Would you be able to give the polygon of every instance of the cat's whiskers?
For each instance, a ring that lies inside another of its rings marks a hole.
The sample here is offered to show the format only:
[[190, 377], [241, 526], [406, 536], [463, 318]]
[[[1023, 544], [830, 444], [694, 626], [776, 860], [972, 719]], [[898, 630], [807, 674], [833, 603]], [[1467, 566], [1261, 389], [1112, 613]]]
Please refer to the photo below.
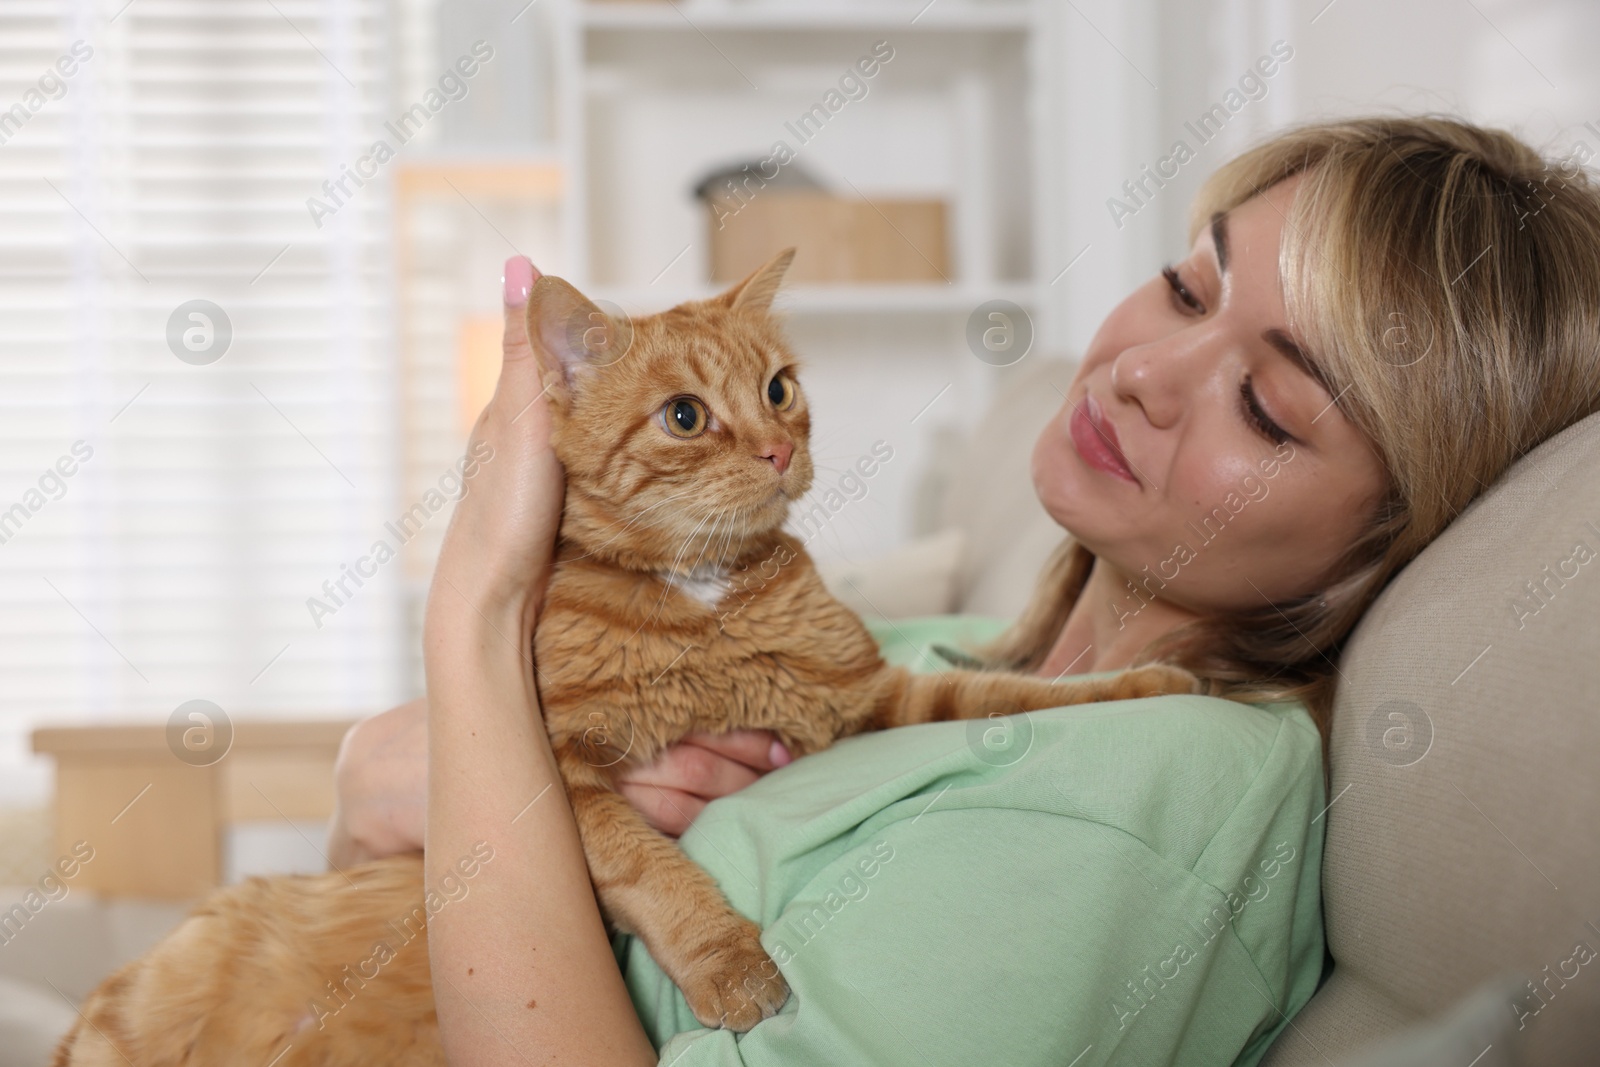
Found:
[[713, 544], [718, 533], [721, 528], [726, 508], [719, 508], [709, 530], [701, 540], [701, 546], [694, 559], [686, 569], [685, 573], [691, 577], [699, 571], [701, 561], [705, 556], [707, 550]]
[[[616, 535], [579, 556], [573, 557], [575, 560], [588, 558], [603, 549], [608, 547], [624, 536], [631, 527], [651, 511], [674, 501], [693, 494], [693, 488], [674, 494], [643, 509], [639, 513], [622, 525], [617, 531]], [[605, 530], [618, 525], [614, 522], [606, 525]], [[653, 522], [647, 525], [657, 525]]]
[[671, 564], [662, 573], [674, 574], [679, 572], [679, 565], [699, 531], [717, 514], [722, 510], [719, 508], [710, 508], [707, 513], [685, 537]]
[[737, 548], [731, 542], [728, 550], [729, 554], [727, 558], [730, 565], [743, 554], [745, 541], [749, 536], [751, 532], [749, 525], [749, 512], [744, 512], [739, 518], [736, 538]]
[[[661, 600], [657, 601], [650, 614], [634, 632], [634, 638], [657, 618], [667, 602], [667, 590], [674, 589], [696, 598], [696, 592], [690, 587], [686, 589], [685, 582], [699, 581], [694, 574], [707, 549], [717, 535], [718, 526], [722, 525], [722, 518], [731, 507], [712, 508], [694, 527], [683, 540], [672, 560], [672, 565], [657, 572], [662, 578]], [[688, 551], [696, 535], [707, 522], [712, 523], [712, 527], [701, 542], [701, 548], [688, 568], [680, 568], [684, 553]]]
[[[717, 540], [718, 535], [723, 527], [723, 521], [728, 512], [732, 510], [732, 506], [725, 506], [718, 509], [717, 515], [709, 533], [704, 537], [700, 552], [696, 556], [694, 561], [687, 569], [687, 574], [693, 576], [699, 569], [701, 560], [705, 557], [706, 553]], [[709, 565], [713, 571], [722, 570], [722, 564], [717, 556], [713, 555]]]
[[619, 533], [624, 532], [650, 512], [669, 503], [694, 494], [696, 487], [692, 487], [681, 492], [673, 494], [644, 508], [636, 515], [623, 525]]
[[[674, 587], [674, 578], [683, 574], [678, 566], [696, 535], [714, 516], [720, 516], [725, 509], [718, 507], [710, 509], [685, 538], [670, 566], [658, 572], [664, 579], [662, 595], [645, 621], [635, 632], [635, 636], [658, 617], [667, 600], [668, 594]], [[693, 566], [688, 570], [692, 574]], [[699, 559], [697, 555], [696, 566]]]
[[731, 566], [730, 554], [735, 538], [735, 532], [742, 533], [739, 517], [736, 513], [732, 520], [725, 529], [722, 543], [714, 557], [717, 563], [721, 568], [726, 569]]
[[[624, 647], [655, 621], [665, 604], [671, 588], [671, 582], [664, 580], [662, 594], [656, 605], [652, 608], [649, 614], [631, 634], [618, 645], [619, 649]], [[661, 576], [676, 573], [676, 566], [696, 533], [718, 509], [712, 508], [707, 513], [687, 536], [674, 558], [672, 565], [663, 571], [656, 571]]]

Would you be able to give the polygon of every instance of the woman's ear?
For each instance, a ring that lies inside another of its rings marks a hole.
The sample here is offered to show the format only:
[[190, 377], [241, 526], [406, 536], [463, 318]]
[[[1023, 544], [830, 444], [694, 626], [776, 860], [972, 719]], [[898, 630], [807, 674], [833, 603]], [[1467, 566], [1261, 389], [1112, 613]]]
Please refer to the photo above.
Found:
[[732, 310], [754, 310], [762, 312], [769, 311], [783, 279], [793, 260], [796, 250], [792, 247], [782, 251], [741, 281], [713, 300]]
[[527, 303], [527, 327], [530, 343], [547, 368], [561, 370], [559, 400], [565, 402], [573, 392], [581, 388], [583, 380], [597, 369], [615, 363], [627, 353], [633, 338], [632, 324], [627, 318], [608, 315], [565, 280], [545, 274], [534, 282]]

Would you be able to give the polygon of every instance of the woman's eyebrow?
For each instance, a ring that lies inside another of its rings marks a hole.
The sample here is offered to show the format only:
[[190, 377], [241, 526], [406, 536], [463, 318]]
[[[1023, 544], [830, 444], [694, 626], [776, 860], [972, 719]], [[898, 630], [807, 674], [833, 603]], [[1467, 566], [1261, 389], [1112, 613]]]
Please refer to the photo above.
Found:
[[1302, 372], [1318, 384], [1331, 397], [1335, 395], [1330, 381], [1324, 370], [1310, 357], [1308, 353], [1281, 328], [1270, 328], [1262, 332], [1262, 339], [1290, 361]]
[[[1302, 372], [1313, 380], [1332, 398], [1335, 392], [1325, 370], [1310, 357], [1308, 353], [1281, 328], [1271, 328], [1262, 332], [1262, 339], [1286, 358]], [[1210, 228], [1219, 268], [1219, 273], [1226, 274], [1228, 268], [1229, 250], [1226, 213], [1218, 212], [1212, 216]]]

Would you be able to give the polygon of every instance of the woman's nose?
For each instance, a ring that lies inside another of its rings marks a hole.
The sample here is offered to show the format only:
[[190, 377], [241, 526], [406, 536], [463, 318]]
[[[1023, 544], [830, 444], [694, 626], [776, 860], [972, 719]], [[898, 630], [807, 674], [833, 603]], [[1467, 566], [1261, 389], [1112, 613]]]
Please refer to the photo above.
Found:
[[1193, 396], [1209, 362], [1207, 345], [1199, 339], [1174, 335], [1163, 339], [1126, 348], [1112, 361], [1110, 377], [1113, 392], [1120, 399], [1140, 405], [1150, 423], [1159, 428], [1169, 427], [1179, 419], [1189, 398]]

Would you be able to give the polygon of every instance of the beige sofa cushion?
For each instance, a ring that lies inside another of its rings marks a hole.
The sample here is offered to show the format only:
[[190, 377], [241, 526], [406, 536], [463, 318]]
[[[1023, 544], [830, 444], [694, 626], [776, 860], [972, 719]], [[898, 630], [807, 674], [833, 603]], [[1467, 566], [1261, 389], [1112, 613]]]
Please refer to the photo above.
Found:
[[955, 609], [955, 580], [964, 541], [961, 530], [947, 529], [912, 541], [887, 554], [859, 562], [833, 560], [818, 563], [818, 573], [830, 592], [852, 610], [867, 619], [890, 619], [945, 614]]
[[1045, 512], [1032, 487], [1030, 454], [1041, 429], [1060, 408], [1077, 364], [1060, 358], [1030, 357], [1011, 367], [1000, 368], [997, 394], [951, 470], [943, 496], [943, 523], [964, 533], [962, 551], [954, 582], [956, 611], [1009, 619], [1021, 613], [1047, 556], [1067, 537], [1064, 530]]
[[1066, 536], [1039, 504], [1031, 483], [1030, 455], [1039, 431], [1058, 410], [1077, 366], [1068, 360], [1034, 357], [998, 370], [997, 394], [971, 435], [952, 434], [941, 441], [922, 488], [935, 499], [934, 532], [880, 556], [858, 561], [827, 561], [818, 567], [831, 592], [866, 618], [895, 618], [957, 612], [1012, 619], [1023, 610], [1046, 558]]
[[1600, 836], [1600, 415], [1544, 443], [1481, 497], [1393, 582], [1359, 625], [1344, 654], [1331, 748], [1332, 774], [1324, 879], [1324, 911], [1335, 972], [1264, 1061], [1271, 1067], [1325, 1063], [1421, 1017], [1439, 1015], [1494, 975], [1513, 970], [1540, 985], [1501, 1006], [1530, 1063], [1592, 1063], [1600, 1046]]

